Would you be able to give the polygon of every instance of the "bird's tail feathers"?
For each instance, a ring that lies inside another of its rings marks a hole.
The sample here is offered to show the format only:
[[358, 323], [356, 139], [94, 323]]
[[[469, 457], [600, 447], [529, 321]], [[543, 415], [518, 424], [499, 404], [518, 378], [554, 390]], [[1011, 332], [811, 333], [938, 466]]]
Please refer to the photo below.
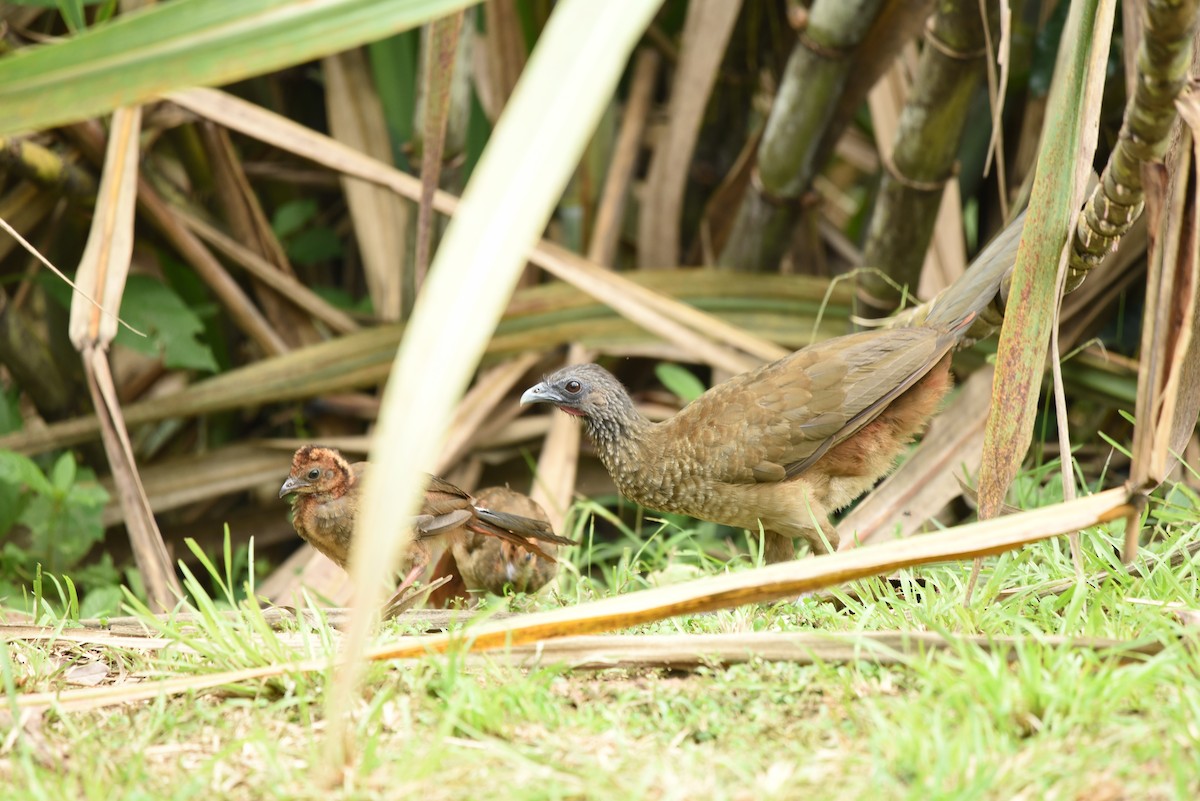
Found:
[[477, 519], [495, 528], [526, 538], [531, 538], [544, 542], [562, 545], [575, 545], [577, 541], [555, 534], [549, 523], [519, 515], [496, 511], [476, 506], [475, 510]]
[[973, 321], [997, 298], [1014, 265], [1024, 223], [1024, 212], [1012, 220], [983, 250], [960, 278], [942, 292], [933, 302], [924, 324], [938, 330], [957, 332]]

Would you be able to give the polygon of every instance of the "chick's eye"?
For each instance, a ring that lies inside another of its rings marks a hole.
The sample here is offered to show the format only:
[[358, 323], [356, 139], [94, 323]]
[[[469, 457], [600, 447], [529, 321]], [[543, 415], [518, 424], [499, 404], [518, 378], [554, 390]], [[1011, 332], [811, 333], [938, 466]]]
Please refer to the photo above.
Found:
[[569, 380], [565, 385], [565, 389], [568, 393], [575, 394], [579, 393], [582, 388], [581, 382], [577, 380]]
[[314, 468], [308, 472], [307, 476], [308, 480], [317, 480], [320, 476], [320, 472], [319, 468]]

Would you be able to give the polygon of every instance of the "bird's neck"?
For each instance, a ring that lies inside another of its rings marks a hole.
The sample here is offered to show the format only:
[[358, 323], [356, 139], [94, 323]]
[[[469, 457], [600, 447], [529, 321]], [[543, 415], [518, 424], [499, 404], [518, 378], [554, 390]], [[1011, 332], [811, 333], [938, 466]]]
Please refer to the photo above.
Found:
[[635, 410], [631, 409], [626, 414], [586, 418], [585, 423], [589, 435], [601, 460], [614, 478], [641, 463], [642, 452], [652, 432], [654, 424]]

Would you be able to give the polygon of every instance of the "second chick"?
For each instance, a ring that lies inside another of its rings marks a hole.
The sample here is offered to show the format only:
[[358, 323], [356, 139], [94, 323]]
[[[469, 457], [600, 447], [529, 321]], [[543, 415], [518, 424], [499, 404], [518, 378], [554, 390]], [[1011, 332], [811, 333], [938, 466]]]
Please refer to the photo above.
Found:
[[[467, 589], [484, 591], [504, 596], [506, 587], [511, 586], [516, 592], [532, 593], [542, 588], [557, 575], [559, 565], [519, 546], [463, 528], [450, 535], [450, 549]], [[480, 505], [492, 510], [543, 522], [549, 525], [550, 521], [544, 509], [529, 497], [506, 487], [491, 487], [478, 492], [476, 499]], [[557, 557], [558, 546], [540, 540], [536, 545], [552, 557]]]

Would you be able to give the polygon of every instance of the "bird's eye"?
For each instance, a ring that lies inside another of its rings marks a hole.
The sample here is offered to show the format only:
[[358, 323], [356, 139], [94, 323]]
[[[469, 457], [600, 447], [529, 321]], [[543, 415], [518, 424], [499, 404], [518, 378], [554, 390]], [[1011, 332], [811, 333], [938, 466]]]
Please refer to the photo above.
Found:
[[580, 381], [572, 379], [567, 382], [564, 387], [567, 392], [572, 394], [576, 394], [580, 392], [582, 388], [582, 385]]
[[320, 468], [314, 468], [307, 473], [307, 479], [311, 481], [316, 480], [320, 477]]

